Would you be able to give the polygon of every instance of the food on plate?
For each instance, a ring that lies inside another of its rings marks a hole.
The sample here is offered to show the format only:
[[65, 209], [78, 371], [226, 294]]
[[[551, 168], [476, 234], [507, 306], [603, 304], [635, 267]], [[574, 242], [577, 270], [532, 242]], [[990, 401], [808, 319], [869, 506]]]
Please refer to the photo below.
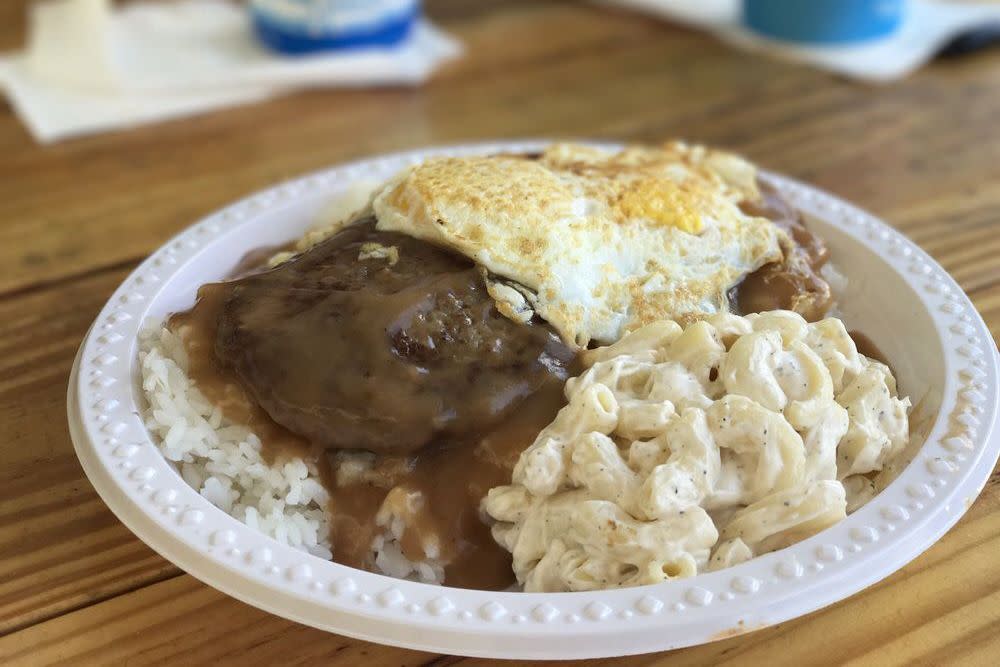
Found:
[[819, 531], [871, 496], [879, 483], [876, 473], [907, 441], [906, 406], [887, 367], [860, 354], [841, 321], [829, 317], [840, 281], [825, 245], [748, 161], [728, 153], [678, 143], [616, 151], [559, 143], [537, 154], [429, 158], [380, 185], [350, 213], [329, 218], [280, 251], [255, 253], [230, 279], [201, 286], [195, 306], [147, 329], [139, 341], [147, 426], [186, 481], [217, 506], [282, 542], [354, 567], [429, 582], [486, 589], [569, 590], [644, 584], [733, 564]]
[[513, 472], [513, 484], [491, 489], [483, 507], [496, 522], [493, 535], [513, 554], [514, 573], [525, 591], [569, 591], [649, 584], [729, 566], [804, 539], [844, 518], [848, 510], [870, 499], [875, 487], [869, 477], [902, 451], [907, 442], [909, 401], [898, 397], [894, 378], [885, 365], [859, 354], [841, 321], [832, 318], [810, 323], [789, 310], [747, 315], [717, 314], [682, 329], [674, 322], [662, 321], [637, 329], [611, 346], [585, 353], [586, 372], [566, 383], [567, 404], [521, 456]]
[[232, 372], [258, 405], [277, 423], [312, 442], [331, 449], [362, 449], [377, 453], [404, 454], [418, 451], [435, 440], [455, 439], [489, 430], [526, 396], [534, 393], [551, 376], [565, 380], [565, 368], [575, 355], [544, 322], [518, 323], [498, 313], [475, 264], [463, 256], [399, 233], [377, 231], [373, 218], [350, 225], [294, 260], [243, 278], [204, 286], [199, 296], [201, 303], [190, 314], [207, 318], [215, 331], [212, 353], [218, 364]]
[[829, 281], [835, 281], [840, 277], [828, 262], [830, 253], [824, 242], [809, 231], [801, 217], [771, 186], [762, 183], [758, 199], [746, 199], [740, 203], [741, 209], [748, 214], [765, 217], [787, 233], [782, 239], [782, 261], [769, 263], [747, 276], [729, 295], [738, 312], [751, 313], [782, 309], [789, 309], [802, 315], [810, 321], [820, 319], [828, 313], [834, 304], [834, 295]]
[[754, 170], [748, 162], [728, 154], [675, 143], [659, 149], [632, 148], [616, 153], [564, 144], [552, 147], [536, 159], [514, 156], [434, 159], [401, 174], [374, 198], [374, 208], [380, 227], [406, 233], [458, 251], [484, 267], [498, 287], [494, 294], [501, 311], [519, 318], [536, 312], [568, 341], [579, 345], [614, 343], [626, 330], [665, 317], [686, 320], [723, 309], [729, 289], [749, 272], [783, 259], [780, 228], [766, 219], [745, 213], [738, 204], [760, 198]]

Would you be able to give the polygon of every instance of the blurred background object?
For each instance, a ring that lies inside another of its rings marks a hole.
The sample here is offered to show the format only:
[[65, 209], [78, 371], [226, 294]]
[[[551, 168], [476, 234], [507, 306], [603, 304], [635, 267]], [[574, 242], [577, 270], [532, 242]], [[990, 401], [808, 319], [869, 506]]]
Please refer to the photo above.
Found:
[[745, 26], [761, 35], [782, 40], [810, 44], [850, 44], [888, 37], [900, 27], [904, 19], [905, 0], [810, 0], [806, 2], [799, 0], [743, 0], [743, 21]]
[[[415, 86], [424, 83], [441, 64], [461, 54], [460, 44], [423, 18], [421, 0], [143, 0], [114, 3], [110, 0], [37, 0], [29, 5], [27, 48], [0, 56], [0, 88], [36, 140], [45, 143], [75, 136], [133, 126], [258, 101], [301, 88]], [[904, 77], [943, 49], [962, 54], [994, 42], [1000, 33], [1000, 3], [975, 3], [935, 0], [602, 0], [604, 4], [647, 14], [711, 33], [732, 46], [818, 67], [859, 80], [882, 83]]]
[[420, 15], [420, 0], [249, 0], [256, 32], [262, 41], [279, 52], [290, 54], [310, 53], [320, 51], [375, 46], [393, 46], [406, 39]]
[[603, 0], [608, 4], [646, 12], [665, 19], [708, 31], [734, 46], [826, 69], [845, 76], [873, 83], [886, 83], [908, 75], [955, 41], [969, 34], [977, 34], [976, 48], [993, 43], [1000, 35], [1000, 3], [957, 2], [950, 0]]
[[[349, 41], [337, 42], [338, 49], [320, 52], [315, 43], [309, 55], [289, 56], [265, 47], [256, 36], [247, 7], [243, 3], [211, 0], [146, 1], [115, 6], [108, 0], [44, 0], [30, 6], [28, 45], [25, 51], [0, 57], [0, 86], [36, 139], [43, 143], [78, 135], [141, 124], [256, 101], [304, 87], [354, 87], [422, 84], [441, 63], [460, 54], [460, 44], [419, 16], [419, 3], [409, 2], [406, 30], [401, 32], [396, 15], [392, 44], [370, 30], [371, 43], [353, 26]], [[335, 1], [318, 0], [316, 6], [326, 8], [325, 25], [346, 25]], [[260, 28], [265, 3], [256, 3], [254, 15]], [[283, 4], [305, 7], [312, 2], [283, 0]], [[330, 32], [315, 33], [327, 43]]]

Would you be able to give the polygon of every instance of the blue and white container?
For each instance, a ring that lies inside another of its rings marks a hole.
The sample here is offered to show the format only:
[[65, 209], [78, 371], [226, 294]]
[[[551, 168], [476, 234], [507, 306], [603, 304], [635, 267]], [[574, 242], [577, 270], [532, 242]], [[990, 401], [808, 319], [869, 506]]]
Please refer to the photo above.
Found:
[[421, 0], [250, 0], [250, 8], [253, 24], [260, 39], [271, 48], [284, 54], [303, 54], [328, 50], [394, 46], [406, 38], [421, 13]]
[[878, 40], [891, 36], [903, 23], [906, 7], [906, 0], [743, 0], [743, 21], [748, 28], [763, 36], [784, 41], [814, 45], [848, 45]]

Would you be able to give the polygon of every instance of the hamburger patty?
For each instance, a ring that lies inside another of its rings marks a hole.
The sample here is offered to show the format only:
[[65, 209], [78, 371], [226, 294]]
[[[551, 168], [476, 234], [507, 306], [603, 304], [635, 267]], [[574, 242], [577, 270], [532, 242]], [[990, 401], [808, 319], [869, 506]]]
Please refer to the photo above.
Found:
[[574, 354], [547, 325], [539, 321], [519, 325], [497, 313], [479, 270], [465, 257], [408, 236], [376, 231], [373, 218], [352, 225], [276, 268], [217, 285], [223, 291], [214, 348], [218, 363], [231, 371], [276, 423], [328, 449], [350, 448], [397, 454], [413, 453], [432, 442], [451, 443], [488, 431], [553, 375], [564, 381]]

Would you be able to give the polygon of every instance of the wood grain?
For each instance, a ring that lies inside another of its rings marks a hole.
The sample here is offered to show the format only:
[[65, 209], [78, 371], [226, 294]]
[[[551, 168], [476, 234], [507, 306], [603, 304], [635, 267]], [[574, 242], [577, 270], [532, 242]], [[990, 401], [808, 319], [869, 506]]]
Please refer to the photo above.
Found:
[[[774, 665], [800, 665], [827, 662], [826, 657], [835, 656], [838, 664], [862, 663], [882, 665], [946, 664], [953, 658], [1000, 653], [1000, 570], [994, 565], [994, 555], [1000, 547], [1000, 495], [995, 484], [942, 542], [888, 579], [842, 603], [800, 619], [749, 634], [698, 647], [622, 660], [568, 662], [582, 666], [620, 664], [659, 666], [767, 664]], [[0, 640], [0, 661], [11, 666], [57, 663], [83, 664], [94, 657], [113, 663], [128, 657], [142, 664], [214, 664], [219, 661], [248, 665], [296, 664], [321, 660], [328, 665], [381, 664], [425, 664], [434, 656], [373, 645], [296, 625], [237, 602], [184, 575], [32, 627]], [[450, 658], [443, 664], [482, 665], [529, 665], [534, 663]], [[909, 603], [901, 610], [899, 596], [906, 595]]]
[[419, 665], [431, 659], [432, 655], [369, 644], [319, 632], [279, 618], [233, 600], [185, 575], [140, 590], [65, 616], [66, 631], [49, 624], [37, 625], [22, 633], [0, 639], [0, 663], [7, 665], [70, 664], [121, 664], [127, 661], [148, 664], [214, 664], [243, 662], [262, 665], [288, 665], [320, 662], [330, 665]]
[[[855, 84], [807, 68], [746, 56], [700, 34], [636, 16], [572, 2], [447, 0], [429, 3], [429, 10], [465, 42], [469, 54], [423, 89], [302, 93], [251, 107], [41, 148], [33, 144], [8, 108], [0, 112], [0, 501], [0, 664], [216, 663], [485, 664], [372, 645], [301, 627], [237, 602], [191, 579], [133, 537], [101, 503], [76, 462], [65, 424], [65, 390], [74, 351], [105, 300], [137, 261], [171, 235], [222, 204], [276, 181], [366, 154], [437, 143], [505, 137], [554, 136], [653, 141], [679, 136], [736, 149], [768, 167], [817, 184], [887, 218], [935, 256], [964, 285], [997, 338], [1000, 327], [1000, 52], [934, 64], [905, 81], [878, 89]], [[847, 601], [790, 623], [701, 647], [652, 656], [582, 663], [595, 665], [808, 664], [851, 661], [860, 664], [994, 664], [1000, 651], [1000, 567], [994, 558], [1000, 543], [1000, 481], [995, 475], [966, 517], [933, 548], [896, 575]], [[0, 8], [0, 47], [19, 44], [23, 1]]]
[[98, 601], [157, 579], [177, 574], [178, 570], [139, 541], [110, 513], [86, 479], [72, 449], [67, 427], [65, 397], [73, 357], [91, 322], [126, 272], [118, 269], [68, 283], [59, 289], [41, 290], [0, 301], [0, 449], [0, 487], [3, 491], [0, 521], [0, 634], [79, 606]]

